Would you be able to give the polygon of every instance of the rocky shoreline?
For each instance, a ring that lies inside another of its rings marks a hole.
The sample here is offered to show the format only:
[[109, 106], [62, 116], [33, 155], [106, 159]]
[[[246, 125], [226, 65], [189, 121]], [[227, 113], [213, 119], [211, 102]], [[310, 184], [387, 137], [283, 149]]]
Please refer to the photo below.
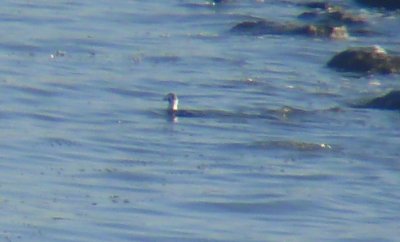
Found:
[[[347, 40], [351, 36], [356, 36], [360, 37], [377, 34], [369, 26], [368, 19], [364, 16], [347, 11], [341, 6], [337, 6], [325, 1], [315, 1], [296, 4], [308, 9], [297, 17], [301, 21], [285, 22], [276, 22], [265, 19], [245, 21], [236, 24], [230, 30], [232, 33], [251, 36], [268, 35], [296, 35], [314, 38], [326, 38], [336, 40]], [[391, 53], [383, 48], [378, 44], [371, 46], [359, 46], [346, 49], [334, 55], [327, 63], [327, 67], [340, 72], [352, 72], [364, 75], [379, 74], [377, 75], [400, 74], [400, 56]], [[400, 91], [392, 91], [386, 95], [372, 99], [372, 100], [364, 105], [359, 105], [354, 107], [367, 108], [400, 110]], [[392, 0], [383, 0], [379, 1], [369, 0], [354, 0], [361, 7], [369, 7], [392, 11], [400, 9], [400, 1]]]

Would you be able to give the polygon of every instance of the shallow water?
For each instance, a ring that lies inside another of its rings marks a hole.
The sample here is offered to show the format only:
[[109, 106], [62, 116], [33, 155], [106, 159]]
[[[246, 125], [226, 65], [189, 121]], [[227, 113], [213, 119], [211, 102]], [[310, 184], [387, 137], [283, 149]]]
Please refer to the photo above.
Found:
[[[288, 1], [237, 1], [217, 6], [208, 5], [201, 1], [89, 1], [38, 1], [5, 1], [1, 10], [0, 27], [3, 33], [0, 43], [1, 102], [0, 115], [0, 169], [0, 241], [335, 241], [396, 241], [400, 235], [399, 112], [349, 108], [352, 104], [400, 87], [398, 75], [355, 76], [326, 69], [325, 64], [333, 54], [348, 47], [378, 44], [388, 50], [399, 53], [400, 33], [391, 30], [399, 25], [399, 14], [363, 9], [346, 2], [350, 9], [368, 16], [372, 29], [384, 34], [341, 41], [290, 36], [244, 36], [229, 33], [229, 29], [240, 21], [261, 17], [277, 21], [297, 21], [296, 16], [306, 10]], [[206, 114], [195, 118], [180, 117], [173, 123], [165, 114], [163, 96], [169, 92], [177, 92], [182, 108], [194, 109]]]

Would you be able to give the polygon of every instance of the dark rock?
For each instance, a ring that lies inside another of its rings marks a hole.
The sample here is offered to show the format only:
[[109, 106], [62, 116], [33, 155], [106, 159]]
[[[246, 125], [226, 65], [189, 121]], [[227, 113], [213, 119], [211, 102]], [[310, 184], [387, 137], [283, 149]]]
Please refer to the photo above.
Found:
[[400, 9], [400, 1], [398, 0], [355, 0], [359, 3], [370, 7], [384, 8], [390, 10], [396, 10]]
[[317, 2], [312, 2], [300, 3], [299, 5], [310, 8], [317, 9], [327, 9], [331, 7], [331, 5], [330, 4], [326, 2], [322, 2], [316, 1]]
[[298, 18], [308, 20], [314, 20], [318, 18], [321, 14], [321, 12], [317, 11], [308, 11], [310, 12], [305, 12], [299, 15]]
[[230, 1], [228, 0], [212, 0], [211, 2], [215, 4], [226, 3]]
[[382, 109], [393, 110], [400, 110], [400, 91], [392, 91], [387, 94], [383, 96], [375, 98], [365, 104], [357, 106], [355, 107], [366, 108]]
[[253, 35], [277, 34], [284, 34], [289, 32], [293, 32], [298, 26], [297, 26], [293, 24], [282, 24], [270, 21], [264, 20], [260, 20], [258, 21], [246, 21], [238, 24], [234, 26], [231, 30], [234, 32]]
[[369, 47], [353, 48], [343, 51], [336, 55], [329, 61], [327, 65], [331, 68], [335, 68], [341, 71], [355, 72], [366, 73], [380, 73], [384, 74], [395, 73], [400, 73], [400, 56], [392, 56], [387, 54], [385, 50], [378, 46]]
[[303, 25], [288, 23], [283, 24], [264, 20], [260, 20], [258, 21], [248, 21], [240, 23], [235, 26], [230, 30], [233, 32], [254, 35], [279, 34], [296, 34], [314, 37], [329, 37], [335, 39], [346, 39], [348, 36], [347, 30], [345, 26], [338, 27], [334, 27], [322, 25]]

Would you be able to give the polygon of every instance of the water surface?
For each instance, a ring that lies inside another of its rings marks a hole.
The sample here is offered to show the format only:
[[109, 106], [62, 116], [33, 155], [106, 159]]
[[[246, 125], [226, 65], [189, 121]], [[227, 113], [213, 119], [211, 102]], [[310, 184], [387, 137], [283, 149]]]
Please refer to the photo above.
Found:
[[[233, 1], [224, 5], [212, 6], [201, 1], [158, 1], [56, 1], [5, 1], [1, 10], [0, 27], [3, 33], [0, 43], [1, 102], [0, 175], [0, 241], [330, 241], [396, 241], [400, 235], [399, 122], [400, 112], [359, 109], [352, 109], [349, 105], [400, 87], [399, 76], [357, 76], [335, 72], [326, 68], [325, 64], [333, 54], [348, 47], [378, 44], [386, 49], [399, 53], [399, 33], [392, 30], [399, 25], [399, 14], [361, 8], [346, 1], [348, 8], [367, 17], [373, 29], [384, 34], [339, 41], [291, 36], [245, 36], [229, 34], [229, 29], [240, 21], [262, 18], [278, 21], [298, 21], [296, 16], [306, 10], [288, 1]], [[165, 116], [163, 96], [169, 92], [177, 92], [182, 108], [199, 110], [206, 114], [195, 118], [179, 118], [175, 123]], [[221, 114], [230, 115], [207, 115], [208, 110]]]

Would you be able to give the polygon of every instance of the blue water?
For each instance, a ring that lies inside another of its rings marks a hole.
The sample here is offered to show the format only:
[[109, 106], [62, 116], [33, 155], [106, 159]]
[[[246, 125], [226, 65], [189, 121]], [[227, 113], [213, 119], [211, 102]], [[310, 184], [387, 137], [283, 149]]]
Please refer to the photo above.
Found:
[[[348, 105], [400, 88], [399, 75], [357, 76], [335, 72], [326, 68], [325, 64], [334, 54], [351, 46], [365, 46], [377, 44], [394, 53], [400, 53], [400, 32], [394, 31], [400, 24], [399, 14], [360, 8], [348, 1], [336, 1], [348, 6], [349, 10], [367, 16], [371, 29], [382, 34], [339, 41], [291, 36], [242, 36], [229, 33], [229, 29], [237, 23], [259, 17], [277, 21], [297, 21], [296, 16], [306, 10], [288, 1], [236, 1], [216, 6], [200, 1], [175, 0], [171, 1], [3, 1], [0, 13], [0, 95], [0, 241], [289, 241], [398, 241], [400, 236], [400, 112], [353, 109]], [[179, 94], [181, 107], [202, 111], [205, 115], [195, 118], [179, 118], [173, 122], [165, 115], [166, 102], [161, 99], [168, 91]]]

